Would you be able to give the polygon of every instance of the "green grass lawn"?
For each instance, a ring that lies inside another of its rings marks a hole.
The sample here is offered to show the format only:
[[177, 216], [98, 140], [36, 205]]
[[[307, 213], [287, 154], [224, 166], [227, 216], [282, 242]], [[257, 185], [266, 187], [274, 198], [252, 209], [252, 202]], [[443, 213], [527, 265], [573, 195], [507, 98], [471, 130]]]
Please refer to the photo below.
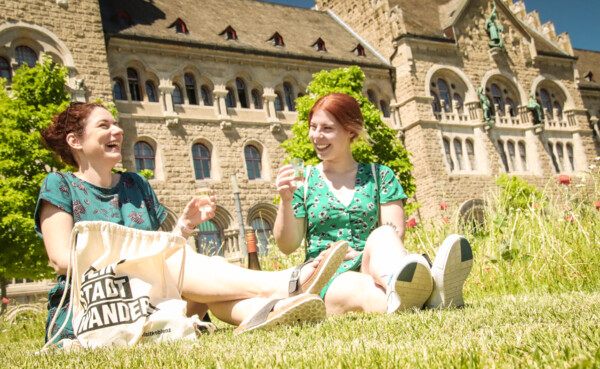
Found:
[[[412, 253], [429, 253], [432, 258], [444, 238], [453, 233], [462, 233], [473, 245], [474, 267], [465, 285], [466, 307], [462, 309], [415, 311], [386, 315], [357, 313], [331, 318], [320, 324], [301, 327], [285, 327], [270, 331], [257, 331], [234, 337], [232, 326], [217, 322], [218, 330], [215, 334], [202, 336], [195, 341], [140, 345], [128, 348], [87, 350], [35, 354], [43, 345], [45, 315], [20, 316], [13, 325], [0, 318], [0, 367], [34, 368], [38, 367], [79, 368], [232, 367], [388, 368], [403, 367], [444, 368], [448, 367], [485, 368], [507, 367], [580, 368], [600, 368], [600, 204], [600, 169], [593, 164], [589, 171], [573, 178], [570, 187], [552, 182], [542, 192], [518, 179], [500, 178], [497, 188], [486, 201], [485, 220], [475, 226], [460, 219], [457, 213], [448, 213], [446, 222], [422, 224], [408, 230], [405, 244]], [[274, 250], [260, 262], [268, 270], [292, 267], [303, 259], [300, 251], [286, 258]]]
[[381, 368], [404, 367], [442, 368], [449, 367], [487, 368], [492, 367], [550, 367], [554, 368], [589, 367], [600, 367], [600, 292], [574, 292], [549, 294], [526, 294], [468, 300], [466, 308], [441, 311], [413, 311], [389, 315], [356, 313], [340, 317], [333, 317], [320, 324], [301, 327], [285, 327], [270, 331], [259, 331], [234, 337], [231, 326], [220, 324], [216, 334], [201, 336], [197, 341], [140, 345], [129, 348], [85, 350], [74, 352], [55, 352], [36, 354], [43, 344], [43, 316], [33, 316], [9, 326], [5, 323], [1, 324], [0, 355], [4, 368], [70, 367], [93, 368], [116, 367], [130, 368], [177, 367], [210, 367], [221, 368], [238, 367], [285, 368], [310, 367], [319, 368], [374, 367]]

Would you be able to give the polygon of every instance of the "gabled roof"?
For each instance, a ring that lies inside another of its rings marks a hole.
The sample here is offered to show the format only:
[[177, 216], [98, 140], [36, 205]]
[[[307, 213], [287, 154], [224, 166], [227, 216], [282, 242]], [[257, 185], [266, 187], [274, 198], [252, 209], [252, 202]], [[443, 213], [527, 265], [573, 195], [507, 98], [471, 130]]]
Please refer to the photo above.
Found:
[[[461, 16], [472, 2], [472, 0], [389, 0], [389, 7], [398, 6], [402, 11], [406, 32], [410, 34], [423, 36], [444, 38], [444, 30], [455, 25], [460, 20]], [[501, 1], [497, 1], [497, 7], [499, 12], [502, 7], [504, 14], [508, 15], [513, 23], [524, 32], [534, 39], [537, 50], [543, 53], [550, 54], [568, 56], [566, 52], [558, 47], [549, 40], [517, 18]], [[486, 18], [490, 14], [485, 14]]]
[[[389, 64], [372, 53], [367, 53], [367, 57], [355, 55], [352, 51], [361, 40], [355, 37], [329, 14], [325, 12], [250, 0], [155, 0], [151, 1], [137, 0], [99, 0], [104, 31], [108, 38], [115, 37], [129, 37], [160, 41], [186, 43], [193, 45], [222, 48], [248, 53], [271, 53], [283, 56], [295, 56], [337, 60], [362, 65], [380, 66], [388, 68]], [[172, 29], [167, 28], [178, 18], [183, 19], [191, 32], [185, 34], [177, 33]], [[120, 26], [114, 16], [124, 10], [131, 16], [131, 25], [127, 27]], [[237, 32], [238, 41], [227, 40], [219, 35], [229, 25]], [[275, 47], [272, 43], [266, 42], [277, 31], [285, 41], [285, 48]], [[323, 39], [327, 46], [327, 53], [318, 52], [312, 45], [319, 38]]]

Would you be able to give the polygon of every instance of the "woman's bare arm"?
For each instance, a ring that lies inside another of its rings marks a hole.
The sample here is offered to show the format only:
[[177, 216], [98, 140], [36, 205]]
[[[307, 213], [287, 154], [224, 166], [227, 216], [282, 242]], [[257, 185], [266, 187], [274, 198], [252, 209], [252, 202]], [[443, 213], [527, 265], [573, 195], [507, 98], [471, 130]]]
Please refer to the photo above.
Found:
[[68, 265], [69, 255], [69, 245], [71, 232], [74, 224], [72, 215], [44, 200], [40, 210], [40, 221], [44, 244], [51, 264], [57, 274], [62, 275], [66, 274]]

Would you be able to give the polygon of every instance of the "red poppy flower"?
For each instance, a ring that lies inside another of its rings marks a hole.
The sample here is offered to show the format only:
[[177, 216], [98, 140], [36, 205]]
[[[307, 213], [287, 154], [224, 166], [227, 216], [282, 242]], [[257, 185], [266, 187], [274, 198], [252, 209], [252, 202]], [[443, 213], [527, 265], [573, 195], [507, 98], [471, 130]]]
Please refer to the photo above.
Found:
[[539, 209], [540, 207], [538, 203], [533, 203], [533, 207], [536, 209]]
[[411, 218], [406, 224], [407, 227], [412, 228], [416, 226], [416, 222], [415, 218]]
[[567, 221], [573, 223], [575, 219], [574, 218], [572, 215], [569, 215], [565, 217], [565, 221]]
[[449, 222], [448, 218], [444, 217], [442, 217], [442, 222], [445, 224], [449, 224]]
[[559, 184], [570, 185], [570, 178], [569, 176], [565, 174], [562, 174], [557, 177], [557, 181]]
[[9, 304], [10, 300], [8, 298], [4, 297], [2, 299], [2, 303], [5, 304]]
[[595, 205], [596, 210], [600, 210], [600, 200], [598, 200], [594, 202], [594, 207]]
[[447, 203], [440, 203], [440, 208], [443, 212], [444, 211], [447, 209], [448, 205]]
[[280, 270], [281, 268], [277, 262], [278, 261], [274, 261], [273, 264], [274, 271], [275, 270]]

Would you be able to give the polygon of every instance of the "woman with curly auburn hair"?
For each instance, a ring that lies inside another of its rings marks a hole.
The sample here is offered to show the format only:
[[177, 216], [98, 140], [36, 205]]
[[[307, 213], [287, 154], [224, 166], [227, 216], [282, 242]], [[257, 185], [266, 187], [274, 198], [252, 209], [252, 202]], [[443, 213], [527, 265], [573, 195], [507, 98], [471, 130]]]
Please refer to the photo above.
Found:
[[[75, 222], [101, 220], [143, 230], [159, 230], [167, 214], [147, 180], [139, 174], [129, 172], [113, 173], [112, 169], [121, 159], [121, 148], [123, 141], [123, 131], [110, 113], [103, 105], [94, 103], [71, 103], [67, 109], [54, 117], [53, 122], [42, 134], [43, 140], [63, 161], [76, 167], [76, 172], [51, 172], [43, 182], [35, 213], [35, 229], [43, 239], [50, 262], [58, 275], [58, 284], [49, 294], [48, 324], [56, 313], [60, 317], [55, 327], [60, 327], [69, 308], [68, 302], [61, 311], [57, 311], [60, 299], [70, 284], [66, 279], [68, 264], [70, 235]], [[322, 300], [314, 294], [324, 286], [340, 263], [346, 251], [346, 243], [339, 243], [321, 258], [302, 269], [299, 277], [304, 293], [295, 297], [288, 297], [288, 281], [293, 270], [274, 272], [261, 272], [244, 269], [213, 258], [198, 254], [190, 248], [186, 252], [182, 296], [188, 303], [188, 313], [204, 314], [207, 307], [221, 320], [240, 326], [236, 333], [290, 322], [288, 317], [296, 314], [298, 319], [312, 321], [325, 318], [325, 310]], [[209, 199], [194, 197], [188, 202], [172, 233], [186, 239], [198, 225], [214, 217], [216, 208], [214, 192]], [[183, 250], [180, 250], [166, 259], [169, 271], [176, 281], [180, 273]], [[266, 305], [272, 306], [272, 311], [265, 318], [269, 320], [257, 326], [251, 318]], [[73, 338], [72, 327], [69, 323], [60, 338]], [[46, 331], [46, 341], [56, 333]], [[315, 312], [310, 315], [302, 314], [307, 311]], [[209, 210], [199, 210], [208, 206]]]

